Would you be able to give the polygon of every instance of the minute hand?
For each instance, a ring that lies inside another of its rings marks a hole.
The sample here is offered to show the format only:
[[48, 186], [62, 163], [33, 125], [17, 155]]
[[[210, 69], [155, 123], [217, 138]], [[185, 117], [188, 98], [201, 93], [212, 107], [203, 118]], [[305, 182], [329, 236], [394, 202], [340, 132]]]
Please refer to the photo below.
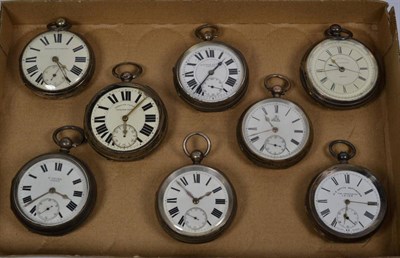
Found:
[[214, 73], [217, 69], [217, 68], [221, 66], [224, 60], [222, 61], [220, 61], [217, 65], [216, 67], [211, 70], [209, 70], [207, 75], [204, 80], [200, 83], [196, 89], [197, 92], [200, 87], [201, 89], [201, 87], [208, 78], [209, 76], [214, 74]]

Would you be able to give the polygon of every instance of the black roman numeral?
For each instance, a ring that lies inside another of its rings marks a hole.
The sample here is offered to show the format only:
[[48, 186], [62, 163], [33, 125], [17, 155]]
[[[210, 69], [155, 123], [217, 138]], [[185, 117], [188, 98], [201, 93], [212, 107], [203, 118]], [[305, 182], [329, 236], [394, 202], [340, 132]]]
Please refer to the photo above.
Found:
[[374, 215], [370, 213], [367, 211], [364, 213], [364, 217], [365, 216], [370, 219], [373, 220], [374, 219]]
[[226, 61], [225, 64], [228, 66], [234, 62], [232, 59], [230, 59]]
[[80, 68], [74, 65], [71, 69], [70, 71], [76, 75], [79, 76], [82, 72], [83, 70]]
[[97, 127], [96, 126], [96, 130], [98, 134], [102, 134], [108, 132], [108, 130], [105, 124], [103, 124], [101, 125]]
[[140, 133], [145, 134], [143, 135], [149, 136], [152, 132], [154, 128], [146, 123], [145, 123], [143, 127], [140, 131]]
[[105, 138], [105, 142], [108, 144], [112, 144], [111, 143], [113, 139], [112, 140], [113, 136], [112, 133], [109, 133], [106, 139]]
[[189, 71], [191, 72], [186, 72], [185, 75], [185, 77], [194, 77], [194, 71]]
[[34, 215], [36, 211], [36, 204], [35, 207], [34, 205], [30, 211], [30, 213]]
[[327, 203], [327, 199], [321, 199], [316, 201], [319, 203]]
[[203, 55], [200, 53], [196, 54], [195, 53], [195, 57], [200, 61], [204, 59]]
[[222, 190], [222, 187], [218, 187], [212, 191], [214, 192], [212, 193], [217, 193], [218, 191]]
[[27, 191], [31, 191], [32, 186], [24, 186], [23, 185], [22, 190]]
[[46, 164], [44, 164], [40, 166], [43, 172], [48, 172], [48, 169]]
[[225, 204], [226, 204], [226, 200], [224, 199], [215, 199], [215, 203], [218, 204], [222, 204], [220, 205]]
[[69, 176], [73, 170], [73, 168], [71, 168], [67, 174], [67, 176]]
[[61, 43], [62, 41], [62, 34], [60, 33], [55, 33], [54, 36], [54, 42], [57, 43]]
[[222, 212], [219, 210], [215, 208], [214, 208], [212, 212], [210, 213], [213, 215], [218, 218], [220, 218], [222, 216]]
[[214, 52], [214, 50], [205, 50], [205, 52], [208, 58], [214, 58], [215, 57]]
[[35, 65], [29, 68], [27, 68], [28, 75], [29, 73], [31, 77], [37, 73], [38, 69], [37, 65]]
[[197, 86], [197, 83], [195, 79], [191, 79], [191, 80], [187, 82], [188, 86], [193, 89]]
[[261, 138], [258, 136], [256, 136], [250, 139], [252, 143], [253, 143], [259, 140]]
[[75, 57], [75, 62], [79, 62], [83, 63], [86, 62], [86, 57]]
[[105, 116], [98, 116], [94, 118], [94, 122], [97, 123], [105, 123]]
[[193, 177], [194, 183], [200, 183], [200, 174], [196, 173], [197, 174], [193, 174]]
[[238, 69], [234, 68], [235, 69], [229, 69], [229, 75], [237, 75], [238, 73]]
[[334, 219], [331, 223], [331, 226], [336, 227], [337, 223], [337, 221], [335, 217]]
[[135, 101], [135, 103], [139, 103], [138, 102], [142, 96], [141, 94], [139, 95], [138, 95]]
[[63, 218], [63, 214], [62, 216], [61, 212], [59, 212], [59, 216], [62, 218]]
[[72, 201], [70, 201], [66, 207], [71, 211], [74, 211], [77, 206], [77, 204], [76, 204]]
[[109, 108], [102, 106], [98, 106], [99, 109], [108, 110], [109, 110]]
[[67, 41], [66, 45], [69, 45], [73, 38], [73, 36]]
[[232, 87], [233, 87], [236, 82], [236, 79], [232, 78], [233, 77], [228, 77], [227, 81], [224, 83], [226, 84]]
[[141, 108], [144, 110], [145, 111], [153, 107], [153, 104], [151, 103], [149, 103], [145, 105]]
[[208, 185], [211, 180], [211, 176], [207, 181], [205, 185], [208, 186]]
[[276, 113], [280, 112], [279, 111], [279, 106], [277, 105], [274, 106], [275, 112]]
[[117, 103], [118, 101], [117, 96], [116, 98], [115, 94], [111, 94], [111, 95], [107, 97], [112, 103], [113, 104]]
[[55, 171], [60, 171], [61, 173], [62, 169], [63, 164], [61, 163], [56, 162], [55, 165]]
[[180, 190], [176, 188], [172, 187], [170, 188], [178, 192], [180, 192]]
[[37, 57], [36, 56], [34, 57], [29, 57], [25, 59], [25, 62], [28, 63], [35, 63], [37, 61]]
[[43, 74], [41, 73], [37, 78], [35, 81], [37, 83], [42, 85], [44, 82], [43, 78]]
[[203, 90], [202, 91], [202, 87], [197, 87], [195, 91], [195, 93], [200, 94], [198, 95], [202, 94]]
[[167, 201], [167, 203], [177, 203], [177, 198], [168, 198]]
[[39, 40], [46, 46], [50, 44], [47, 38], [45, 37], [44, 37]]
[[83, 181], [81, 179], [77, 179], [73, 181], [73, 185], [75, 185], [80, 183]]
[[182, 216], [179, 221], [178, 224], [183, 227], [185, 225], [184, 216]]
[[145, 122], [156, 122], [156, 115], [154, 114], [146, 114], [145, 117]]
[[321, 212], [320, 211], [321, 216], [325, 217], [330, 214], [330, 209], [328, 209], [330, 208], [326, 209]]
[[323, 82], [321, 83], [325, 83], [328, 79], [329, 78], [325, 77], [319, 81]]
[[328, 50], [325, 51], [327, 52], [329, 56], [332, 56], [332, 53]]
[[82, 197], [83, 193], [82, 191], [74, 191], [73, 196], [78, 197]]
[[372, 192], [374, 190], [372, 189], [369, 190], [364, 193], [366, 195]]
[[299, 145], [299, 142], [293, 139], [291, 139], [291, 142], [296, 145]]
[[77, 52], [83, 49], [84, 47], [81, 45], [73, 49], [74, 52]]
[[358, 77], [358, 78], [364, 81], [366, 81], [366, 78], [365, 78], [361, 76]]
[[37, 177], [31, 174], [28, 174], [29, 176], [35, 179], [37, 179]]
[[338, 185], [338, 182], [335, 177], [332, 177], [331, 180], [335, 183], [333, 184]]
[[179, 214], [179, 210], [178, 207], [175, 207], [171, 209], [170, 208], [169, 213], [172, 217], [173, 218], [177, 215]]
[[28, 197], [24, 197], [23, 200], [24, 203], [28, 203], [32, 201], [32, 197], [30, 196], [26, 196]]
[[122, 91], [121, 94], [122, 100], [125, 101], [131, 101], [131, 92], [129, 91]]
[[30, 48], [30, 49], [35, 51], [40, 52], [40, 49], [35, 48], [31, 47]]
[[345, 174], [344, 176], [345, 178], [345, 183], [349, 184], [350, 182], [350, 175], [349, 174]]
[[184, 176], [180, 178], [180, 180], [184, 185], [185, 186], [189, 185], [188, 184], [188, 182]]
[[342, 50], [341, 46], [338, 46], [337, 49], [339, 54], [342, 54]]

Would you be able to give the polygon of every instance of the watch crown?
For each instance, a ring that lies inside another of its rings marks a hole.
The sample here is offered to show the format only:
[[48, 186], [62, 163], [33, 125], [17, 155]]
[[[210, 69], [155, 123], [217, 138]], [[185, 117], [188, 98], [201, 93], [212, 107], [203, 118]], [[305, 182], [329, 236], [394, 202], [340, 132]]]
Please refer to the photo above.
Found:
[[190, 155], [190, 157], [192, 160], [194, 164], [200, 164], [202, 160], [204, 157], [204, 156], [203, 152], [202, 152], [198, 150], [194, 150]]

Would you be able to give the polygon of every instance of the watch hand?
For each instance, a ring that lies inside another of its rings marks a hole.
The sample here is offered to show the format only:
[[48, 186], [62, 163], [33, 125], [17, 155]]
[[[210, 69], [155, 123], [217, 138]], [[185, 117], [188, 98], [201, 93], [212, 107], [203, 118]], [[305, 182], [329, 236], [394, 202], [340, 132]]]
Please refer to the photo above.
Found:
[[185, 214], [190, 217], [191, 217], [196, 220], [200, 220], [198, 218], [189, 214]]
[[199, 89], [201, 90], [201, 87], [211, 74], [212, 75], [213, 75], [217, 68], [221, 66], [222, 65], [224, 60], [223, 60], [219, 62], [216, 67], [211, 70], [209, 70], [207, 75], [201, 83], [197, 86], [196, 91], [196, 92], [200, 90]]
[[184, 190], [193, 200], [197, 199], [192, 195], [192, 193], [185, 188], [178, 180], [177, 183], [183, 190], [184, 188]]
[[370, 205], [376, 205], [376, 202], [363, 202], [353, 201], [349, 200], [350, 203], [356, 203]]
[[32, 200], [24, 205], [24, 207], [27, 207], [28, 206], [37, 200], [46, 195], [50, 193], [54, 193], [55, 189], [56, 188], [50, 188], [48, 191]]
[[259, 132], [248, 135], [248, 136], [252, 136], [260, 134], [266, 132], [272, 131], [272, 129], [267, 129], [269, 130], [266, 130]]
[[282, 146], [276, 144], [268, 143], [266, 144], [273, 145], [274, 147], [278, 147], [282, 148]]
[[285, 150], [287, 150], [290, 155], [290, 152], [288, 148], [286, 146]]
[[221, 90], [225, 90], [223, 88], [214, 86], [212, 85], [208, 85], [208, 87], [213, 88], [214, 88]]
[[54, 191], [54, 193], [59, 195], [64, 199], [72, 200], [67, 196], [69, 195], [58, 193], [60, 192]]
[[57, 73], [60, 69], [59, 66], [58, 68], [54, 73], [53, 75], [52, 73], [52, 77], [50, 81], [51, 81], [56, 77]]
[[147, 99], [147, 96], [146, 96], [138, 103], [137, 104], [137, 105], [130, 110], [127, 114], [122, 117], [122, 119], [124, 122], [128, 121], [128, 119], [129, 115], [133, 113], [133, 111], [137, 109], [143, 101]]
[[43, 211], [38, 213], [39, 215], [45, 212], [50, 210], [53, 206], [49, 206], [51, 207], [48, 207], [44, 210]]
[[54, 56], [52, 59], [53, 62], [55, 62], [61, 71], [65, 79], [70, 83], [71, 83], [71, 80], [68, 78], [64, 69], [65, 69], [65, 65], [64, 67], [59, 61], [58, 57]]
[[347, 219], [348, 220], [354, 225], [356, 225], [356, 223], [355, 223], [351, 220], [350, 219], [348, 216]]
[[214, 192], [212, 191], [210, 191], [206, 193], [202, 196], [197, 199], [197, 201], [199, 201], [205, 197], [210, 195]]
[[[347, 70], [358, 74], [360, 73], [360, 71], [356, 71], [348, 68], [343, 67], [339, 67], [340, 72], [341, 70], [342, 72]], [[338, 70], [338, 69], [334, 69], [330, 70], [325, 70], [325, 72], [330, 71]], [[327, 64], [330, 66], [335, 67], [335, 66], [331, 64]]]

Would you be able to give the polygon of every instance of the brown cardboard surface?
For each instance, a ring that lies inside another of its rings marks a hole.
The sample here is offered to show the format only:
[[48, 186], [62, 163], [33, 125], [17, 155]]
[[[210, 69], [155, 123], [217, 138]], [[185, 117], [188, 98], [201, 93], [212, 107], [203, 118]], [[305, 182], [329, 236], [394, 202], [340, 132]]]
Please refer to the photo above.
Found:
[[[208, 3], [201, 11], [213, 7], [225, 8], [223, 13], [237, 14], [236, 6], [242, 7], [244, 13], [253, 12], [255, 24], [240, 24], [224, 14], [214, 20], [208, 13], [204, 19], [211, 22], [222, 22], [222, 35], [219, 39], [241, 50], [248, 62], [250, 74], [249, 91], [239, 105], [228, 111], [220, 113], [201, 113], [186, 105], [176, 94], [172, 79], [172, 68], [182, 52], [197, 42], [192, 32], [203, 19], [198, 16], [191, 20], [192, 9], [202, 6], [200, 1], [137, 2], [139, 10], [148, 10], [131, 18], [144, 24], [124, 23], [129, 20], [128, 12], [117, 13], [111, 8], [103, 20], [95, 17], [98, 9], [111, 4], [95, 1], [54, 3], [18, 2], [5, 3], [5, 10], [11, 14], [13, 37], [7, 60], [7, 67], [0, 66], [7, 76], [1, 83], [0, 168], [0, 254], [61, 254], [143, 256], [199, 255], [204, 256], [298, 256], [306, 257], [371, 256], [399, 255], [398, 233], [400, 229], [397, 216], [400, 199], [400, 191], [396, 186], [400, 179], [396, 173], [400, 166], [398, 156], [400, 118], [397, 114], [400, 78], [397, 48], [390, 44], [392, 39], [384, 10], [386, 4], [369, 1], [352, 1], [348, 5], [362, 7], [362, 14], [353, 11], [356, 23], [349, 19], [351, 13], [344, 2], [283, 1], [277, 2], [249, 1], [249, 8], [242, 2], [217, 1]], [[98, 199], [94, 211], [84, 225], [70, 234], [60, 237], [46, 237], [28, 232], [16, 219], [9, 207], [9, 193], [12, 178], [26, 161], [40, 154], [58, 150], [50, 138], [54, 128], [68, 124], [82, 125], [85, 107], [94, 94], [107, 85], [117, 82], [110, 72], [113, 66], [122, 61], [136, 61], [144, 66], [144, 74], [136, 81], [152, 86], [163, 99], [169, 114], [169, 129], [165, 139], [155, 152], [142, 161], [123, 163], [105, 160], [87, 145], [75, 149], [71, 153], [86, 162], [96, 177], [98, 188]], [[238, 200], [237, 216], [229, 229], [217, 240], [205, 244], [191, 245], [178, 242], [167, 235], [158, 223], [155, 213], [155, 194], [164, 177], [177, 168], [190, 163], [181, 148], [183, 138], [192, 131], [202, 131], [210, 136], [214, 148], [203, 163], [220, 169], [229, 177], [236, 189]], [[329, 242], [316, 233], [305, 211], [304, 201], [308, 185], [316, 174], [335, 163], [327, 151], [328, 142], [338, 138], [348, 139], [357, 146], [358, 154], [350, 163], [362, 165], [374, 171], [388, 190], [391, 208], [382, 228], [368, 242], [353, 244], [341, 244]], [[314, 103], [305, 93], [300, 84], [299, 67], [303, 55], [311, 44], [323, 38], [323, 32], [330, 23], [338, 20], [347, 21], [343, 25], [354, 32], [355, 37], [385, 56], [387, 84], [384, 93], [373, 103], [355, 110], [343, 111], [329, 110]], [[269, 97], [262, 85], [263, 78], [270, 73], [281, 73], [290, 77], [295, 85], [285, 98], [299, 103], [308, 114], [314, 127], [314, 143], [308, 155], [298, 164], [286, 170], [271, 170], [254, 166], [240, 150], [236, 141], [236, 124], [242, 112], [254, 101]], [[96, 70], [89, 87], [79, 95], [65, 100], [47, 100], [36, 96], [23, 86], [18, 73], [18, 56], [28, 40], [43, 30], [54, 14], [59, 14], [61, 6], [77, 23], [82, 18], [81, 25], [74, 26], [73, 30], [85, 36], [92, 46], [96, 57]], [[290, 13], [299, 13], [301, 23], [305, 8], [316, 14], [305, 24], [299, 24], [288, 14], [291, 24], [263, 17], [263, 11], [268, 12], [270, 5], [287, 7]], [[176, 12], [156, 18], [163, 7]], [[344, 9], [347, 16], [343, 17], [330, 8]], [[56, 5], [55, 12], [44, 18], [51, 5]], [[238, 21], [251, 21], [251, 17], [240, 16]], [[137, 6], [125, 2], [127, 11]], [[35, 4], [35, 12], [28, 13]], [[93, 10], [90, 16], [82, 16]], [[74, 9], [78, 4], [84, 8]]]

